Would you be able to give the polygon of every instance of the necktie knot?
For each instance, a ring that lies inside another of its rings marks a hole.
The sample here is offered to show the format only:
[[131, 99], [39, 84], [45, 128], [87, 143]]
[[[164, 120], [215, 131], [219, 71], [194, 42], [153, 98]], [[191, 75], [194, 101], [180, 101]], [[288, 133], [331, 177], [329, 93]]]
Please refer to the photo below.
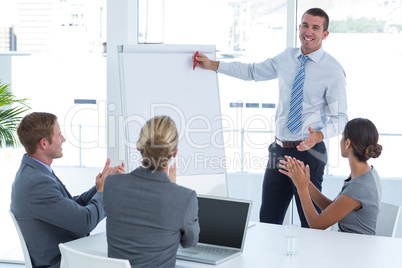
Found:
[[309, 58], [309, 57], [302, 54], [300, 57], [301, 65], [302, 67], [304, 65]]

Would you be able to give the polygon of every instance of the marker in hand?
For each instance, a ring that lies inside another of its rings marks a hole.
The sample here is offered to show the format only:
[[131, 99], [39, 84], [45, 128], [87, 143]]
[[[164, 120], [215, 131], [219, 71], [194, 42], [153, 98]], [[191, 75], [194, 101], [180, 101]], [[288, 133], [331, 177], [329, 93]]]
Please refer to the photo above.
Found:
[[198, 57], [199, 53], [197, 50], [194, 57], [193, 66], [193, 71], [195, 69], [197, 62], [196, 58]]

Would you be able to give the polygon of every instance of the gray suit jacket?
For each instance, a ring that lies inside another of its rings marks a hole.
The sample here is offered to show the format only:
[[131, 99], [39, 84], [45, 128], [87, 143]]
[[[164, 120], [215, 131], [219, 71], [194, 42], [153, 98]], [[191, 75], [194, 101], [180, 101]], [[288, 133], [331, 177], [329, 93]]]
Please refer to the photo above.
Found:
[[128, 259], [133, 267], [174, 267], [179, 243], [184, 247], [194, 246], [198, 241], [199, 230], [198, 215], [198, 202], [195, 191], [172, 183], [164, 171], [152, 171], [141, 166], [129, 174], [112, 174], [105, 179], [103, 203], [107, 217], [107, 227], [108, 253], [109, 257]]
[[73, 240], [85, 236], [96, 227], [99, 221], [103, 219], [105, 215], [102, 205], [103, 194], [97, 192], [95, 186], [80, 196], [72, 197], [60, 180], [44, 166], [31, 157], [24, 155], [19, 169], [17, 173], [12, 187], [11, 202], [11, 210], [14, 214], [16, 218], [28, 248], [30, 254], [33, 267], [60, 267], [60, 253], [58, 248], [58, 244]]

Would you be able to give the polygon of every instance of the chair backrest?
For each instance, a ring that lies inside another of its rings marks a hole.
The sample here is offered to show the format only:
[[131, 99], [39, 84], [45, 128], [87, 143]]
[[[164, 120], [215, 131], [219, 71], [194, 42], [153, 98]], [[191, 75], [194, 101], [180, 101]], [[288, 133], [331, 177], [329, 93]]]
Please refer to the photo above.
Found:
[[380, 236], [395, 237], [395, 236], [397, 225], [399, 218], [401, 207], [399, 206], [387, 203], [381, 202], [380, 205], [379, 214], [377, 219], [376, 234], [376, 235]]
[[330, 227], [329, 227], [331, 231], [333, 231], [338, 232], [339, 230], [338, 222], [336, 223]]
[[[387, 203], [381, 202], [379, 208], [379, 214], [377, 219], [376, 230], [376, 235], [378, 236], [395, 237], [396, 230], [400, 214], [401, 208], [400, 206], [395, 205]], [[332, 231], [337, 231], [339, 230], [338, 225], [338, 223], [337, 223], [330, 227], [331, 232]]]
[[86, 253], [76, 250], [64, 244], [59, 244], [59, 248], [62, 256], [61, 263], [61, 267], [66, 268], [132, 268], [128, 260], [118, 259], [99, 256]]
[[9, 209], [9, 214], [10, 214], [13, 221], [19, 237], [23, 253], [25, 261], [25, 267], [28, 268], [32, 268], [32, 263], [30, 257], [25, 241], [15, 217], [13, 213]]

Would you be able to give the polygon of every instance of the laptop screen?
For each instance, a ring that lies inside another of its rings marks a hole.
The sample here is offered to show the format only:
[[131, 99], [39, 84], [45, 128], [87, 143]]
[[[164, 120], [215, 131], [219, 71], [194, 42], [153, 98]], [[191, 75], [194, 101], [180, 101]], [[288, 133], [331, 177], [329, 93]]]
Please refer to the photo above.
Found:
[[211, 244], [216, 245], [241, 249], [243, 238], [248, 222], [249, 211], [251, 203], [248, 201], [234, 200], [198, 196], [198, 203], [199, 209], [198, 213], [200, 229], [199, 239], [199, 243]]

